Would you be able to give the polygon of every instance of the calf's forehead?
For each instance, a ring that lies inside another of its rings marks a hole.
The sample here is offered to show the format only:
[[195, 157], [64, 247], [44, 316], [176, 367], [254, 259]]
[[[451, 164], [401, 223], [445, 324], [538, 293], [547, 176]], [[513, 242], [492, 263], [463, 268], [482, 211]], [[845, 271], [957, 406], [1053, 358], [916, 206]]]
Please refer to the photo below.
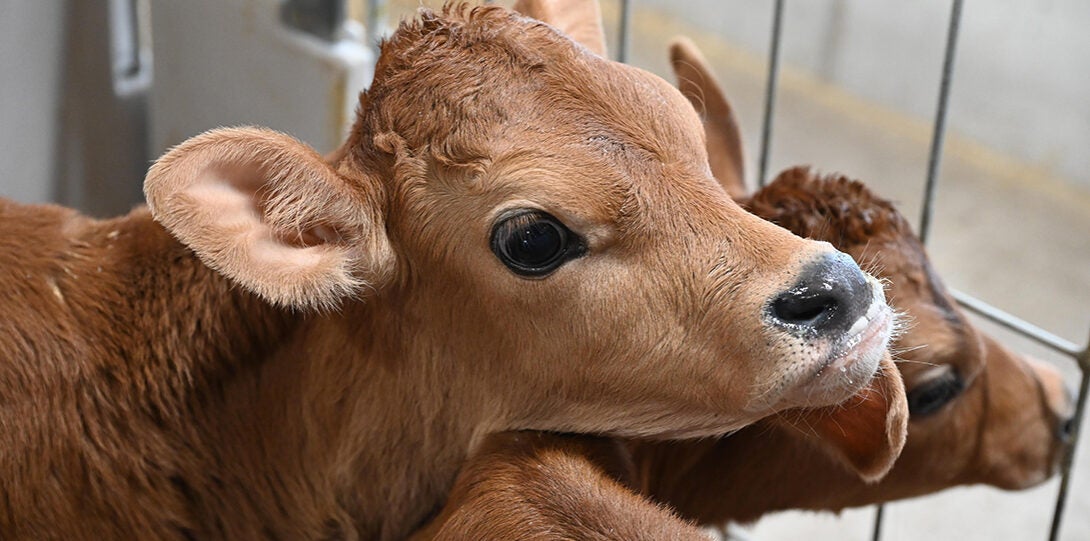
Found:
[[[537, 194], [559, 207], [554, 211], [572, 210], [592, 222], [641, 222], [654, 218], [646, 210], [687, 211], [693, 197], [724, 198], [711, 178], [705, 154], [701, 124], [690, 104], [664, 81], [641, 70], [595, 58], [529, 74], [528, 79], [498, 93], [505, 122], [471, 132], [491, 134], [479, 150], [497, 188], [513, 196]], [[446, 148], [469, 148], [475, 141], [446, 141]]]
[[566, 126], [565, 135], [576, 144], [585, 144], [588, 148], [613, 155], [620, 166], [630, 166], [642, 170], [648, 163], [668, 165], [706, 163], [702, 126], [693, 108], [673, 87], [657, 77], [638, 68], [595, 58], [587, 62], [581, 76], [564, 77], [564, 66], [559, 67], [557, 76], [547, 78], [541, 90], [528, 97], [537, 106], [544, 104], [538, 121], [544, 126]]
[[476, 162], [495, 159], [498, 152], [540, 147], [560, 152], [566, 147], [585, 145], [589, 150], [614, 151], [622, 168], [631, 157], [632, 167], [643, 168], [639, 161], [704, 164], [703, 129], [692, 108], [673, 86], [647, 72], [598, 57], [545, 25], [515, 16], [502, 17], [491, 10], [481, 15], [431, 21], [441, 29], [423, 32], [419, 25], [404, 24], [384, 48], [372, 87], [362, 99], [360, 130], [363, 136], [394, 132], [412, 149], [427, 148], [445, 162]]

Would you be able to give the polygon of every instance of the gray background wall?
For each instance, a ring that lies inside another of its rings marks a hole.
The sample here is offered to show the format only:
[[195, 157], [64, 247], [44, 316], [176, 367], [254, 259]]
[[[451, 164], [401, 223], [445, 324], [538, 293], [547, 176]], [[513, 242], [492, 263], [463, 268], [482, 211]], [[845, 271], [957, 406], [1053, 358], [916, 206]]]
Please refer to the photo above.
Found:
[[[966, 2], [949, 118], [951, 129], [995, 151], [1090, 190], [1090, 152], [1084, 150], [1090, 141], [1090, 35], [1085, 31], [1090, 20], [1090, 3], [1083, 0], [991, 0]], [[933, 116], [950, 5], [947, 1], [906, 2], [902, 0], [788, 0], [784, 23], [783, 62], [865, 99], [924, 120]], [[761, 55], [767, 50], [771, 3], [748, 0], [636, 0], [637, 5], [668, 11], [692, 26], [721, 35], [724, 41]]]
[[63, 3], [56, 0], [29, 1], [1, 0], [0, 5], [0, 75], [0, 151], [0, 194], [25, 201], [47, 201], [53, 199], [54, 151], [56, 142], [61, 66], [57, 60], [61, 57], [63, 26]]

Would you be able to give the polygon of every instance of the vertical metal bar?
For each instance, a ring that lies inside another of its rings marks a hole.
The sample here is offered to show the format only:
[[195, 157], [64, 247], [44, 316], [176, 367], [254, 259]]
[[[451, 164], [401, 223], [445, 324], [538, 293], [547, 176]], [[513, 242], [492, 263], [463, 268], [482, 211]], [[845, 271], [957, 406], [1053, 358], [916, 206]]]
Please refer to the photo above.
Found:
[[770, 145], [772, 130], [772, 124], [774, 116], [774, 106], [777, 88], [782, 24], [784, 5], [784, 0], [775, 0], [774, 4], [773, 19], [766, 86], [763, 121], [757, 182], [759, 187], [765, 186], [770, 150]]
[[1088, 388], [1090, 388], [1090, 344], [1082, 352], [1077, 359], [1082, 375], [1076, 406], [1075, 414], [1072, 420], [1073, 426], [1070, 436], [1071, 442], [1063, 461], [1063, 474], [1060, 487], [1058, 492], [1050, 529], [1049, 540], [1054, 541], [1058, 539], [1061, 527], [1072, 475], [1071, 474], [1076, 451], [1083, 424], [1087, 400]]
[[281, 6], [281, 18], [284, 23], [295, 28], [326, 40], [336, 40], [337, 32], [343, 27], [346, 16], [346, 9], [345, 0], [289, 0]]
[[876, 513], [873, 526], [872, 537], [872, 541], [880, 541], [882, 533], [882, 528], [884, 516], [884, 505], [879, 503], [876, 507]]
[[130, 78], [138, 75], [141, 70], [140, 42], [137, 0], [113, 0], [108, 3], [109, 28], [113, 73], [115, 81], [122, 78]]
[[631, 13], [632, 4], [631, 0], [621, 0], [621, 6], [619, 25], [619, 38], [617, 58], [619, 62], [627, 62], [629, 53]]
[[[929, 157], [922, 212], [919, 229], [919, 236], [925, 246], [929, 236], [938, 173], [944, 144], [949, 94], [952, 81], [956, 48], [961, 16], [963, 0], [953, 0], [951, 8], [937, 107]], [[872, 535], [872, 541], [881, 541], [882, 527], [884, 515], [884, 504], [878, 504]]]
[[930, 231], [936, 183], [942, 156], [945, 136], [949, 94], [952, 81], [958, 35], [962, 10], [963, 0], [953, 0], [951, 10], [935, 120], [930, 151], [922, 213], [920, 221], [919, 234], [921, 241], [926, 244]]
[[380, 35], [378, 27], [380, 19], [379, 14], [379, 0], [367, 0], [365, 19], [365, 30], [368, 43], [372, 46], [375, 46], [376, 42]]

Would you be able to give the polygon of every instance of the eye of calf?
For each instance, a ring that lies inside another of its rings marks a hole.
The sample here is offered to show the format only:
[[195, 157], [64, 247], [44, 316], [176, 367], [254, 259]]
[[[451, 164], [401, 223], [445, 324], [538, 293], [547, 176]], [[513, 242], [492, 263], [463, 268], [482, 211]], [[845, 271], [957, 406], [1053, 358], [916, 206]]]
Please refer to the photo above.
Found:
[[918, 385], [907, 393], [908, 408], [911, 416], [915, 418], [926, 416], [935, 413], [952, 400], [961, 394], [965, 387], [965, 382], [956, 371], [948, 366], [940, 374]]
[[538, 278], [546, 276], [568, 261], [586, 253], [585, 242], [554, 217], [544, 212], [536, 210], [522, 210], [502, 218], [493, 226], [491, 240], [492, 251], [511, 271], [523, 277]]

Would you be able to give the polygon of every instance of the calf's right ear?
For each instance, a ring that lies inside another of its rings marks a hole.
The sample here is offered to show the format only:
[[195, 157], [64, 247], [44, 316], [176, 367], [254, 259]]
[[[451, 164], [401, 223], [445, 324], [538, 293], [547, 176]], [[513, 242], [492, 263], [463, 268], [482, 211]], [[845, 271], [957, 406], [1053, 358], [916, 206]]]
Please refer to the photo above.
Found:
[[264, 129], [247, 127], [212, 130], [188, 140], [168, 152], [151, 167], [145, 181], [145, 193], [152, 215], [209, 267], [276, 305], [304, 309], [332, 309], [345, 299], [376, 287], [392, 272], [394, 258], [385, 231], [378, 184], [369, 186], [361, 180], [351, 185], [312, 148], [284, 134]]

